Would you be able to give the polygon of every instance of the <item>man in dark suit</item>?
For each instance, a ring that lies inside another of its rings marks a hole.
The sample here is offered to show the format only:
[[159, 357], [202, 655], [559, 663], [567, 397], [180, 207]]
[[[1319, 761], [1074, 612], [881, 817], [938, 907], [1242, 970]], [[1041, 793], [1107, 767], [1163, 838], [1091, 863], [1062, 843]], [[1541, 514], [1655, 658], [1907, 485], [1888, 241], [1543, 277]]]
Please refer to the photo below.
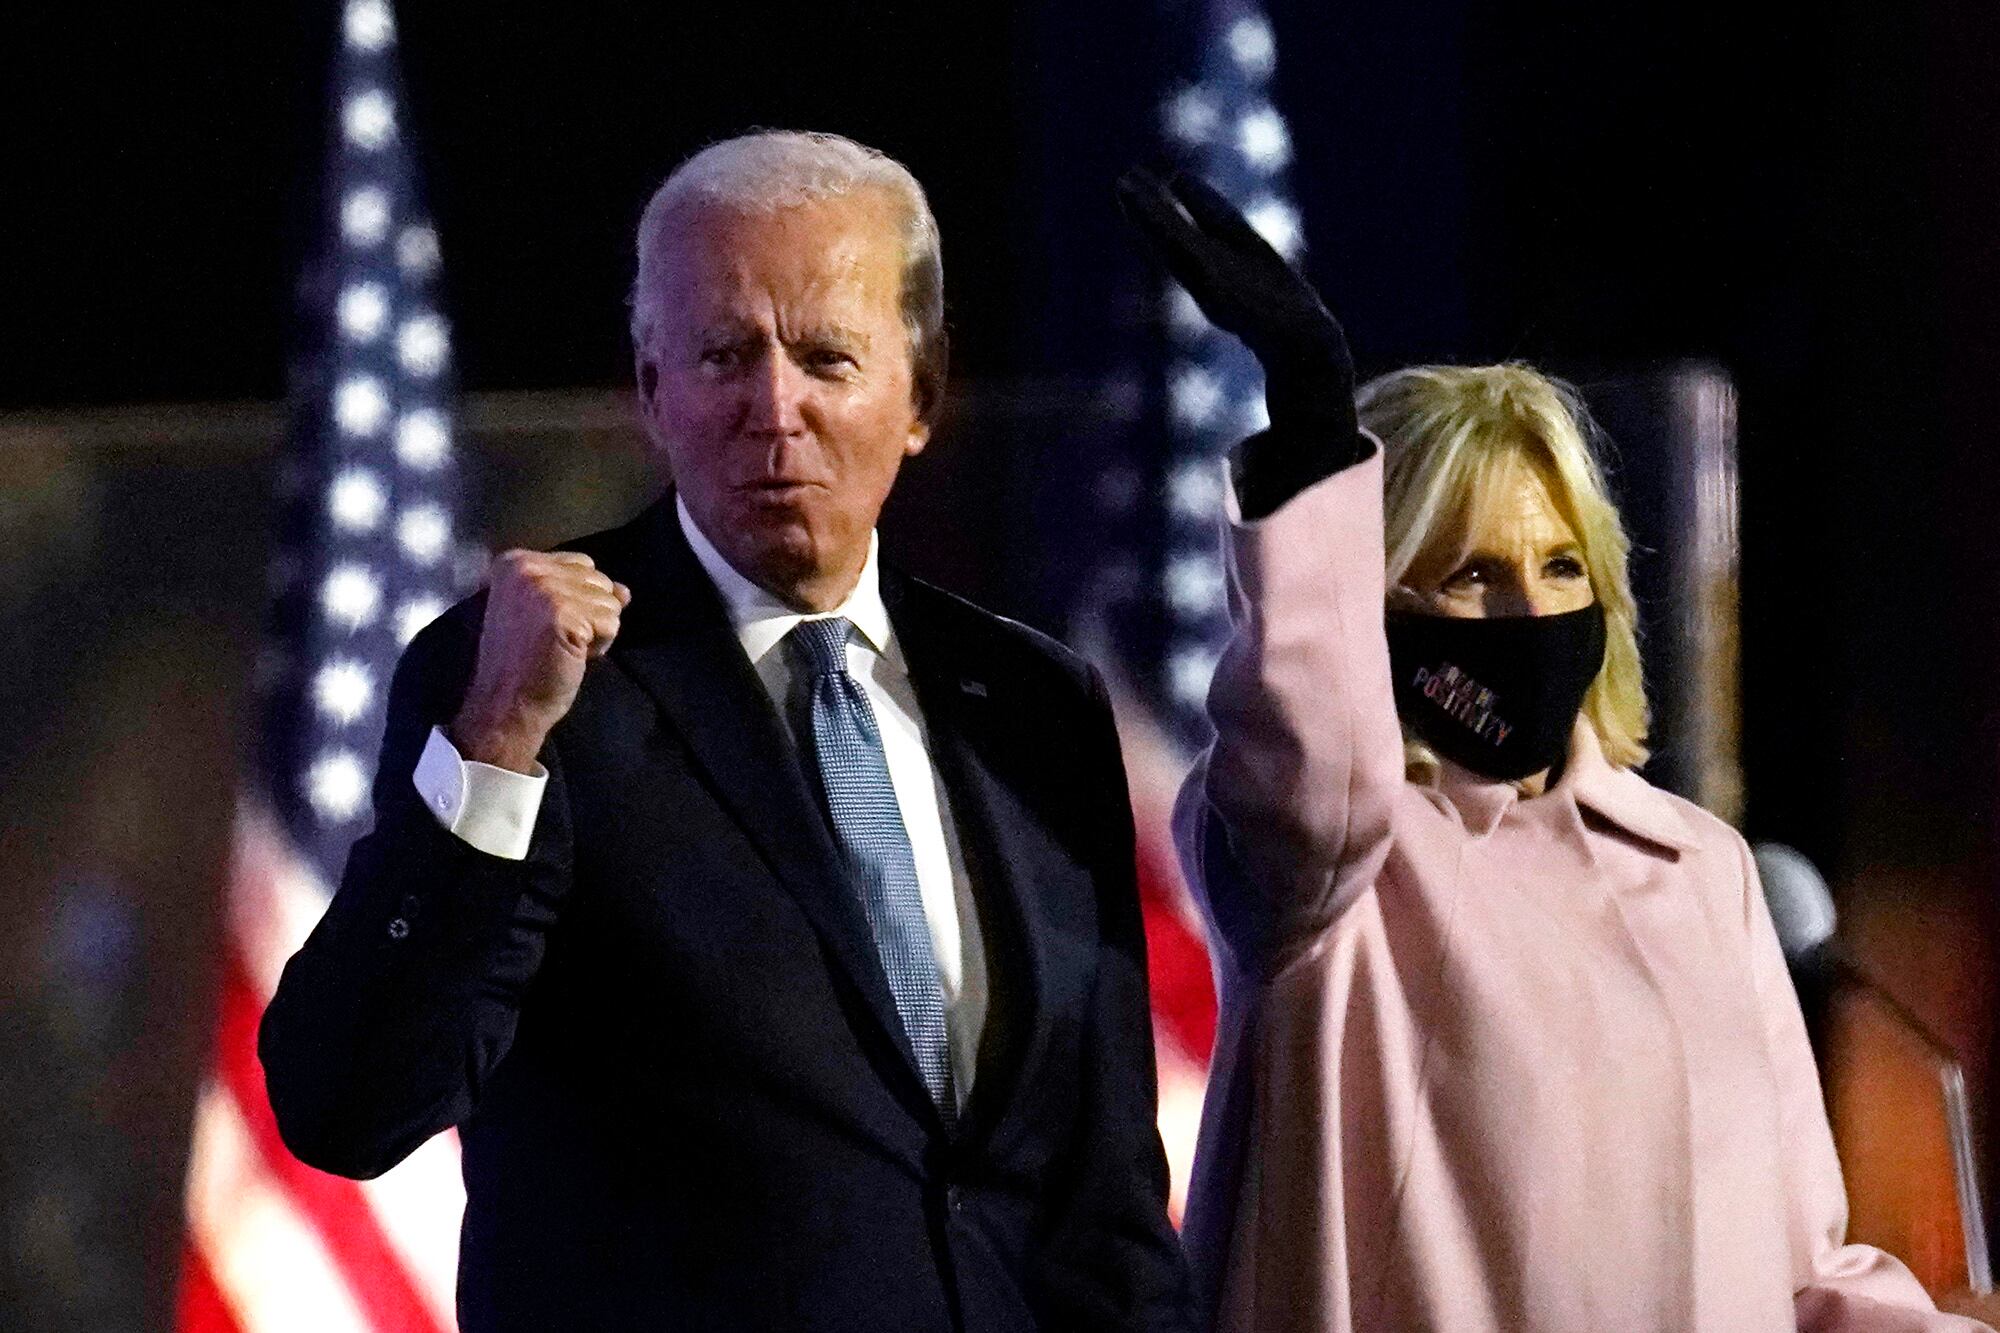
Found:
[[874, 523], [902, 462], [924, 446], [943, 377], [942, 289], [935, 226], [915, 180], [888, 158], [831, 135], [757, 134], [710, 147], [668, 178], [642, 221], [633, 318], [641, 407], [676, 489], [629, 524], [553, 553], [507, 552], [484, 591], [419, 635], [396, 673], [370, 834], [357, 844], [332, 908], [286, 969], [260, 1036], [269, 1089], [286, 1142], [307, 1162], [352, 1177], [379, 1174], [446, 1125], [461, 1127], [467, 1188], [458, 1303], [464, 1329], [1147, 1330], [1191, 1327], [1181, 1259], [1167, 1216], [1129, 808], [1106, 694], [1094, 671], [1049, 639], [877, 565]]

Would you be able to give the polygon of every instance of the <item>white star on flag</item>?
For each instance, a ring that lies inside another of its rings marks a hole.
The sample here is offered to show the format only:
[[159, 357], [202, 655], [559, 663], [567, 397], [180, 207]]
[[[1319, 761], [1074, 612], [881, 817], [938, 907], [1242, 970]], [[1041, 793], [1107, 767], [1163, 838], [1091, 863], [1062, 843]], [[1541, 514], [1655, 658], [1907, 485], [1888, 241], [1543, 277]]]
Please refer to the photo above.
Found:
[[1237, 122], [1237, 147], [1247, 164], [1260, 173], [1274, 172], [1287, 166], [1291, 159], [1291, 143], [1287, 125], [1274, 109], [1267, 105], [1253, 110]]
[[382, 0], [351, 0], [346, 9], [343, 23], [345, 40], [359, 51], [371, 53], [380, 51], [393, 40], [395, 31], [394, 19], [389, 5]]
[[1174, 652], [1168, 662], [1169, 691], [1182, 705], [1199, 707], [1204, 703], [1219, 657], [1214, 651], [1202, 648], [1189, 648]]
[[1213, 94], [1197, 85], [1185, 88], [1170, 100], [1165, 110], [1168, 135], [1186, 145], [1195, 146], [1210, 143], [1220, 125], [1220, 112]]
[[1203, 459], [1183, 463], [1175, 468], [1169, 477], [1168, 490], [1170, 503], [1177, 512], [1193, 518], [1208, 518], [1219, 511], [1223, 500], [1224, 465], [1217, 460]]
[[1215, 610], [1223, 601], [1224, 577], [1219, 562], [1211, 556], [1189, 554], [1178, 557], [1170, 562], [1165, 573], [1165, 591], [1171, 605], [1184, 615], [1196, 615]]
[[450, 451], [450, 434], [448, 425], [442, 413], [429, 409], [418, 409], [407, 414], [399, 421], [396, 434], [397, 457], [404, 464], [419, 471], [430, 471], [440, 466], [448, 459]]
[[1244, 16], [1231, 25], [1224, 38], [1231, 56], [1247, 76], [1259, 79], [1266, 78], [1274, 71], [1276, 50], [1274, 36], [1268, 21], [1261, 16]]
[[350, 191], [344, 198], [341, 207], [340, 222], [343, 238], [356, 246], [371, 246], [381, 241], [387, 234], [391, 219], [391, 203], [388, 193], [377, 186], [363, 186]]
[[309, 801], [324, 823], [345, 823], [359, 814], [366, 799], [368, 784], [367, 768], [351, 750], [338, 749], [326, 752], [314, 761], [307, 775]]
[[1175, 373], [1169, 389], [1172, 412], [1176, 420], [1186, 425], [1197, 427], [1206, 423], [1215, 413], [1223, 401], [1223, 387], [1213, 374], [1201, 366], [1188, 364]]
[[367, 468], [357, 467], [345, 470], [337, 476], [329, 490], [329, 510], [337, 526], [347, 531], [360, 533], [372, 531], [379, 522], [388, 504], [388, 497], [378, 476]]
[[426, 277], [433, 273], [440, 264], [440, 247], [435, 231], [429, 226], [413, 225], [403, 229], [398, 238], [396, 246], [397, 262], [412, 277]]
[[331, 622], [350, 631], [364, 628], [373, 622], [379, 613], [382, 599], [381, 581], [370, 569], [357, 564], [342, 564], [333, 568], [322, 585], [321, 608]]
[[352, 724], [366, 713], [374, 695], [373, 677], [365, 664], [351, 658], [336, 657], [328, 661], [315, 676], [314, 687], [315, 703], [320, 712], [340, 725]]
[[371, 342], [380, 335], [388, 320], [389, 309], [387, 292], [380, 283], [365, 282], [355, 284], [343, 290], [337, 304], [336, 315], [341, 332], [350, 339], [362, 343]]
[[379, 381], [367, 376], [358, 376], [341, 383], [335, 390], [334, 417], [340, 429], [348, 435], [360, 437], [374, 436], [382, 427], [390, 410], [390, 403]]
[[428, 378], [444, 370], [449, 348], [449, 342], [444, 321], [434, 313], [424, 312], [404, 322], [397, 334], [397, 356], [402, 367], [412, 375]]
[[397, 536], [400, 545], [411, 561], [420, 566], [434, 565], [445, 554], [450, 538], [449, 518], [437, 505], [423, 504], [406, 509], [398, 519]]
[[342, 114], [343, 131], [349, 142], [364, 150], [379, 150], [394, 140], [396, 133], [395, 105], [381, 88], [370, 88], [356, 94], [345, 103]]

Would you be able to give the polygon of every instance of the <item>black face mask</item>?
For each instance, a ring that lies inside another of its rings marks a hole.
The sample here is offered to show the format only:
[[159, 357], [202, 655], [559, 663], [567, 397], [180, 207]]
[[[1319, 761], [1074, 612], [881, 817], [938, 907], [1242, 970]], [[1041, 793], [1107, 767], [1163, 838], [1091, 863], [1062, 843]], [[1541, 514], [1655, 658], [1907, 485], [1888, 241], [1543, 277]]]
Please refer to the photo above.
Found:
[[1475, 772], [1497, 779], [1514, 780], [1548, 769], [1563, 759], [1584, 696], [1603, 664], [1607, 633], [1601, 604], [1595, 603], [1576, 611], [1544, 616], [1473, 618], [1391, 612], [1386, 619], [1397, 709], [1404, 723], [1439, 754]]

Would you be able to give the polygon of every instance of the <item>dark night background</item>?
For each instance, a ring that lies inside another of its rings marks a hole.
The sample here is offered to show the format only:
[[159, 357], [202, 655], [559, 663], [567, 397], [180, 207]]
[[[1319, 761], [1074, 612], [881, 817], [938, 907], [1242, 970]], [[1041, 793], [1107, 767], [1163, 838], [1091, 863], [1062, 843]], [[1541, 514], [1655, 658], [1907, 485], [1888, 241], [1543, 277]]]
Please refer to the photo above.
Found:
[[[1292, 121], [1311, 272], [1348, 324], [1366, 371], [1421, 360], [1539, 359], [1561, 368], [1660, 357], [1710, 357], [1734, 375], [1742, 394], [1752, 819], [1826, 854], [1848, 844], [1857, 812], [1892, 841], [1983, 842], [1994, 765], [1984, 689], [1994, 561], [1983, 538], [1997, 479], [1983, 419], [2000, 354], [1991, 291], [2000, 210], [2000, 16], [1983, 4], [1827, 5], [1804, 23], [1786, 7], [1734, 4], [1277, 5], [1282, 109]], [[752, 124], [832, 127], [899, 153], [928, 185], [946, 237], [957, 378], [1096, 373], [1121, 357], [1137, 270], [1110, 204], [1109, 179], [1151, 151], [1155, 89], [1193, 7], [1092, 4], [998, 6], [832, 3], [791, 10], [744, 6], [402, 6], [404, 65], [443, 241], [462, 381], [468, 390], [617, 384], [629, 371], [621, 314], [633, 218], [660, 174], [704, 140]], [[89, 4], [36, 8], [14, 17], [1, 243], [9, 340], [0, 368], [0, 407], [277, 398], [283, 392], [292, 282], [316, 160], [323, 28], [293, 7], [222, 5], [151, 15]]]
[[[1346, 323], [1365, 373], [1417, 361], [1523, 358], [1577, 375], [1665, 359], [1701, 359], [1726, 369], [1740, 393], [1747, 832], [1796, 843], [1825, 865], [1848, 906], [1871, 894], [1899, 911], [1871, 942], [1897, 990], [1985, 1063], [1996, 781], [2000, 459], [1991, 423], [2000, 358], [2000, 8], [1979, 0], [1914, 5], [1404, 0], [1394, 4], [1275, 4], [1281, 103], [1295, 140], [1292, 182], [1308, 226], [1307, 268]], [[1119, 374], [1134, 358], [1146, 275], [1121, 236], [1109, 182], [1155, 148], [1155, 100], [1200, 7], [1081, 1], [967, 6], [830, 2], [813, 5], [399, 5], [405, 77], [439, 227], [462, 387], [475, 391], [617, 386], [630, 371], [622, 308], [637, 210], [667, 168], [704, 141], [754, 124], [836, 129], [895, 153], [925, 182], [944, 231], [956, 384], [967, 404], [1010, 385], [1087, 382]], [[113, 6], [89, 0], [10, 13], [0, 93], [1, 416], [282, 398], [294, 274], [310, 223], [328, 23], [299, 5]], [[9, 784], [44, 781], [61, 711], [77, 704], [110, 629], [98, 599], [37, 601], [4, 697], [21, 727], [0, 749]], [[176, 530], [174, 513], [206, 474], [154, 456], [116, 480], [103, 503], [140, 531], [260, 550], [267, 514], [250, 500], [216, 529]], [[969, 574], [980, 590], [1058, 630], [1061, 590], [1043, 547], [1031, 562]], [[1061, 433], [1009, 442], [1011, 477], [1075, 486], [1091, 443]], [[186, 680], [227, 679], [248, 655], [254, 611], [217, 666], [191, 665]], [[56, 837], [11, 832], [0, 870], [35, 866]], [[172, 554], [133, 549], [104, 566], [144, 583]], [[198, 630], [213, 601], [177, 592], [190, 623]], [[226, 748], [242, 717], [226, 708], [211, 724]], [[224, 589], [255, 596], [257, 570]]]

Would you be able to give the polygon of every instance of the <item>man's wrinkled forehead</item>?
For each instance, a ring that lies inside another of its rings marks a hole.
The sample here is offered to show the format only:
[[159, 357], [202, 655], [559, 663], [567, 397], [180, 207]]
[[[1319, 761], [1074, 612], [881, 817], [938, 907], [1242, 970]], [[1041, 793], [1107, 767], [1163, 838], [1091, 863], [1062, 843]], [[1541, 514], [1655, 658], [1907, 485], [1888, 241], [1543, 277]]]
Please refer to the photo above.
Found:
[[796, 246], [809, 234], [838, 235], [849, 250], [888, 251], [901, 261], [904, 229], [901, 202], [893, 194], [877, 187], [861, 187], [843, 194], [805, 197], [793, 202], [762, 206], [694, 198], [679, 205], [663, 220], [664, 254], [670, 269], [683, 266], [691, 255], [713, 261], [717, 255], [781, 238]]
[[748, 209], [704, 203], [677, 210], [656, 276], [658, 294], [677, 325], [742, 324], [749, 312], [774, 301], [791, 308], [816, 311], [817, 322], [866, 323], [871, 317], [900, 316], [902, 248], [893, 201], [878, 197], [840, 196], [774, 209]]

